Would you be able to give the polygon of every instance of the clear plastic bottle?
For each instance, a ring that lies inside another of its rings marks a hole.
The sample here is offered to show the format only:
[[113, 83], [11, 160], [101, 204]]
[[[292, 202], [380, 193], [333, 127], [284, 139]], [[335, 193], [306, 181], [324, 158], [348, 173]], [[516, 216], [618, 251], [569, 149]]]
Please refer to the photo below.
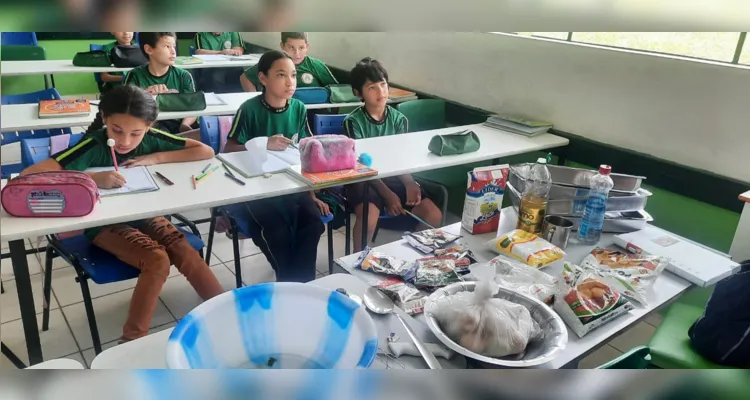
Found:
[[613, 181], [610, 176], [611, 171], [611, 167], [607, 165], [601, 165], [598, 174], [591, 179], [590, 186], [590, 190], [578, 232], [578, 241], [583, 244], [592, 245], [597, 244], [601, 236], [606, 210], [606, 206], [609, 193], [614, 185]]
[[517, 229], [521, 229], [531, 233], [540, 234], [542, 230], [542, 226], [548, 202], [548, 198], [552, 183], [550, 173], [547, 167], [547, 160], [544, 158], [539, 158], [534, 166], [532, 166], [527, 177], [524, 192], [522, 193], [517, 225]]

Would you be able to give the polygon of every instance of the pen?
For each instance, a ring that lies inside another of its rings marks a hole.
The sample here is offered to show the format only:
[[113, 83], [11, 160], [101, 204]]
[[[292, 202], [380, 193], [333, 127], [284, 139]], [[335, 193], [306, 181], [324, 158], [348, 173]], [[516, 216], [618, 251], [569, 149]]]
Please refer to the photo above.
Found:
[[228, 174], [234, 177], [236, 177], [229, 167], [227, 167], [227, 165], [223, 163], [221, 163], [221, 164]]
[[245, 184], [246, 183], [242, 181], [233, 175], [230, 174], [225, 172], [225, 176], [229, 178], [239, 184], [244, 186]]
[[155, 172], [155, 173], [157, 176], [158, 177], [168, 185], [174, 185], [174, 183], [159, 172]]
[[437, 229], [414, 214], [407, 210], [404, 210], [404, 212], [419, 222], [423, 224], [431, 229]]
[[217, 165], [196, 177], [196, 181], [200, 181], [201, 180], [215, 171], [220, 167]]
[[210, 163], [202, 170], [202, 174], [203, 174], [211, 167], [211, 163]]
[[195, 176], [196, 175], [192, 175], [192, 179], [194, 190], [197, 189], [197, 182]]

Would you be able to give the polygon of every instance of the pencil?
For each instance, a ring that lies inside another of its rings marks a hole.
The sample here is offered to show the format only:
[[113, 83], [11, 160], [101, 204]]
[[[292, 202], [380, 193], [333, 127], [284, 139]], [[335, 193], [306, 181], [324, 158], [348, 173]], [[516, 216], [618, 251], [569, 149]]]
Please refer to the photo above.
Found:
[[196, 175], [192, 175], [192, 179], [194, 190], [197, 189], [197, 182], [195, 176]]
[[204, 173], [211, 167], [211, 163], [209, 163], [202, 171], [202, 173]]
[[221, 164], [228, 174], [234, 177], [235, 176], [234, 174], [228, 166], [227, 168], [227, 165], [223, 163], [221, 163]]
[[230, 179], [243, 186], [247, 185], [242, 181], [233, 175], [229, 174], [230, 173], [225, 172], [225, 176]]
[[220, 167], [217, 165], [205, 172], [196, 177], [196, 181], [200, 181], [201, 180], [215, 171]]

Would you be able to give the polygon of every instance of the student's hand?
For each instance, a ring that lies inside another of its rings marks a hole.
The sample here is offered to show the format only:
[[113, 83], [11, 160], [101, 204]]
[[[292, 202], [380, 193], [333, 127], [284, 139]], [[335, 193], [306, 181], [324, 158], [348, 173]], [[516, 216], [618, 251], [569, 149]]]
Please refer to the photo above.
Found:
[[292, 143], [292, 141], [280, 134], [272, 136], [268, 139], [267, 148], [268, 150], [277, 151], [282, 151], [287, 149]]
[[327, 203], [321, 200], [316, 197], [313, 197], [313, 200], [323, 216], [326, 216], [331, 214], [330, 208]]
[[99, 188], [106, 189], [118, 188], [123, 186], [126, 184], [126, 180], [123, 175], [116, 171], [103, 171], [92, 174], [91, 176]]
[[241, 52], [241, 51], [234, 49], [226, 49], [222, 51], [221, 50], [221, 54], [234, 56], [238, 56], [242, 55]]
[[420, 204], [421, 200], [421, 188], [417, 183], [412, 181], [412, 182], [405, 184], [407, 197], [406, 201], [406, 205], [411, 206], [416, 206]]
[[153, 95], [161, 93], [167, 93], [169, 90], [166, 85], [162, 84], [156, 84], [158, 85], [153, 85], [146, 88], [146, 89], [149, 93]]
[[386, 210], [390, 216], [395, 216], [404, 214], [404, 210], [399, 197], [395, 193], [391, 192], [390, 194], [386, 196], [385, 200], [386, 206]]
[[153, 153], [146, 155], [137, 157], [127, 160], [120, 165], [127, 168], [139, 166], [147, 166], [152, 165], [159, 164], [158, 153]]

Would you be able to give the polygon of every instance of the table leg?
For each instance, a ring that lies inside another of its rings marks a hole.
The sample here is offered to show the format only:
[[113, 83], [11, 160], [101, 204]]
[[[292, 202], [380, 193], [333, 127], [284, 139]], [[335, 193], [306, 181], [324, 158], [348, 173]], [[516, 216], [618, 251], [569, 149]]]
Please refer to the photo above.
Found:
[[16, 285], [22, 320], [29, 358], [29, 365], [34, 365], [43, 361], [42, 352], [36, 316], [32, 289], [25, 246], [23, 239], [9, 241], [9, 247]]
[[368, 226], [369, 204], [369, 196], [370, 182], [365, 180], [363, 189], [365, 194], [364, 196], [365, 200], [363, 204], [362, 227], [362, 248], [367, 247], [369, 238], [368, 237]]

